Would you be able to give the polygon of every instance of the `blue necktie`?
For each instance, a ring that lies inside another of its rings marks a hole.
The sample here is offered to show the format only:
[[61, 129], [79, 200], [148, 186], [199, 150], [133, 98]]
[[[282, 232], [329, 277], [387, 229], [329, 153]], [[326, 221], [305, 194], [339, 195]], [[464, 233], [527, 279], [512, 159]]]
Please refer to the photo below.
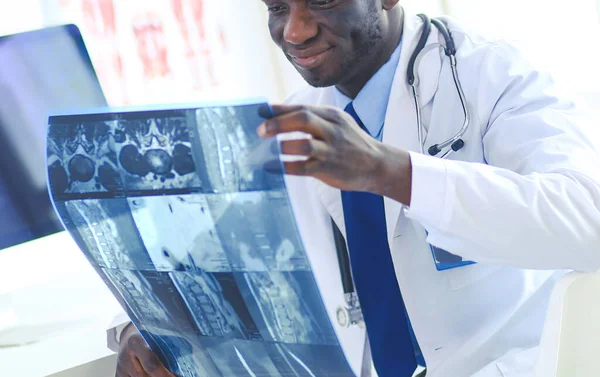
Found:
[[[367, 329], [373, 361], [379, 377], [411, 377], [415, 371], [417, 363], [405, 307], [396, 277], [388, 243], [383, 197], [366, 192], [342, 191], [342, 199], [346, 233], [353, 278]], [[367, 133], [368, 132], [350, 103], [345, 109]]]

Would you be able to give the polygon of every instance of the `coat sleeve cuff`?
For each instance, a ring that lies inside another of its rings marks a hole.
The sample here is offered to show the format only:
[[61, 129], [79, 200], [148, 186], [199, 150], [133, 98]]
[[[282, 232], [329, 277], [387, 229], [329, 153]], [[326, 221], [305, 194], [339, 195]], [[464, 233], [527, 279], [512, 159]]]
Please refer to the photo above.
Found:
[[123, 331], [131, 322], [127, 315], [125, 313], [121, 313], [121, 314], [114, 318], [110, 328], [107, 331], [107, 347], [114, 352], [118, 352], [120, 347], [120, 341], [121, 335]]
[[442, 231], [446, 229], [448, 208], [447, 187], [448, 183], [447, 162], [441, 159], [413, 152], [409, 152], [412, 166], [411, 204], [406, 211], [407, 217], [420, 223], [427, 228], [431, 227]]

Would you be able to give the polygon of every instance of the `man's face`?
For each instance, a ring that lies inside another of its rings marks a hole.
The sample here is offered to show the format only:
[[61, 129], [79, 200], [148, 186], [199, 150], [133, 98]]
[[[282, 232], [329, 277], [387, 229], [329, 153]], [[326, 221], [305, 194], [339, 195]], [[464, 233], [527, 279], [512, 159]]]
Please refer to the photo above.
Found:
[[287, 58], [310, 85], [317, 87], [338, 85], [362, 80], [361, 73], [367, 71], [366, 67], [376, 60], [382, 44], [381, 15], [377, 8], [378, 0], [263, 0], [269, 11], [269, 29], [273, 40], [282, 50]]

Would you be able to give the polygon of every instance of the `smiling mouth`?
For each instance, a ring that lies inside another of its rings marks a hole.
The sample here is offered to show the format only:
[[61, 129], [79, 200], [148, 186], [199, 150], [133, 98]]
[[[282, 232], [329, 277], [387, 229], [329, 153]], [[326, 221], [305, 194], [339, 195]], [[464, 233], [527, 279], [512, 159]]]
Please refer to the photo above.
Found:
[[329, 52], [334, 47], [331, 47], [326, 50], [317, 54], [311, 56], [305, 57], [298, 57], [291, 55], [290, 56], [293, 61], [299, 68], [307, 70], [315, 68], [323, 63], [326, 57]]

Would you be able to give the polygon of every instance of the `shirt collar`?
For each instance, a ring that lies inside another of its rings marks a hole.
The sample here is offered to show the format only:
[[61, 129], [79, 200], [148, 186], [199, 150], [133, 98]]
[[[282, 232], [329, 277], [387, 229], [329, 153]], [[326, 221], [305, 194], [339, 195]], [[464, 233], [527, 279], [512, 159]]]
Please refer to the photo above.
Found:
[[[357, 114], [371, 135], [381, 141], [383, 126], [384, 122], [394, 77], [399, 62], [401, 47], [401, 42], [400, 42], [389, 59], [371, 78], [360, 91], [353, 102], [353, 106]], [[353, 100], [343, 94], [336, 88], [334, 88], [334, 94], [337, 107], [343, 109]]]

